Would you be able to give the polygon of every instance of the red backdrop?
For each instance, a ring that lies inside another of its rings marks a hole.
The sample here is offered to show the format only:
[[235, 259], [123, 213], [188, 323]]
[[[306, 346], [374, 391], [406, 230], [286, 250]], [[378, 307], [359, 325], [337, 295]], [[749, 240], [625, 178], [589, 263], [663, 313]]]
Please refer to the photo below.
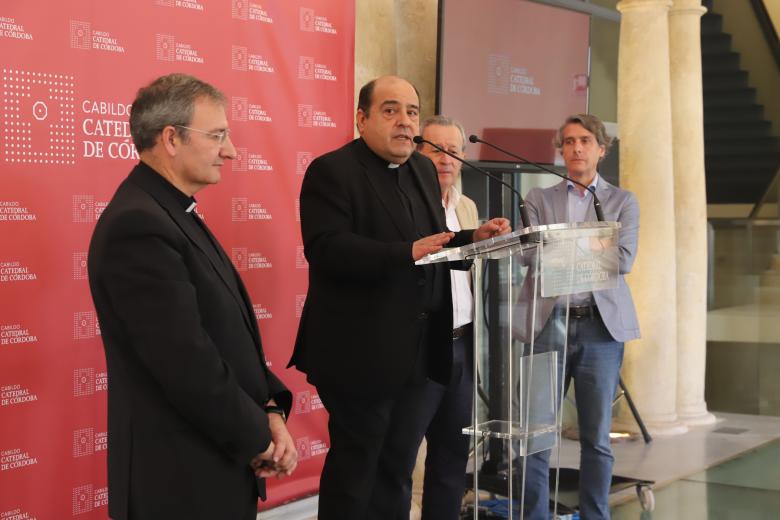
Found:
[[229, 101], [228, 116], [239, 157], [224, 167], [222, 182], [201, 192], [199, 209], [232, 258], [251, 293], [270, 365], [292, 390], [296, 399], [289, 424], [302, 460], [294, 478], [271, 482], [269, 507], [316, 491], [327, 443], [326, 415], [316, 393], [299, 373], [284, 368], [290, 355], [307, 285], [307, 265], [303, 255], [299, 227], [298, 192], [309, 160], [348, 141], [353, 136], [354, 0], [181, 0], [29, 2], [13, 0], [0, 3], [0, 67], [2, 71], [2, 124], [0, 172], [0, 519], [106, 518], [106, 373], [100, 334], [88, 288], [85, 256], [94, 225], [116, 188], [138, 159], [127, 126], [129, 106], [137, 89], [158, 76], [175, 71], [193, 74], [224, 90]]

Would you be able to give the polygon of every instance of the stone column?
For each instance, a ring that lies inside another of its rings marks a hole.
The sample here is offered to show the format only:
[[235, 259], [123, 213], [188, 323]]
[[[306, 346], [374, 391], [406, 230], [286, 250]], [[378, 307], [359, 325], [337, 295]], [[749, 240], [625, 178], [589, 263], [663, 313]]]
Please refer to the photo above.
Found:
[[704, 395], [706, 348], [707, 275], [707, 215], [705, 183], [700, 29], [701, 17], [706, 10], [701, 4], [701, 0], [674, 0], [669, 19], [671, 88], [676, 240], [677, 312], [677, 411], [680, 420], [689, 425], [713, 423], [716, 418], [707, 411]]
[[435, 105], [437, 25], [438, 5], [437, 0], [356, 0], [355, 69], [355, 107], [360, 87], [371, 79], [388, 74], [398, 75], [411, 81], [419, 89], [423, 117], [434, 114]]
[[[684, 433], [688, 428], [678, 420], [676, 409], [677, 357], [675, 225], [669, 49], [668, 15], [672, 0], [623, 0], [616, 4], [621, 16], [618, 70], [618, 119], [621, 141], [620, 159], [621, 185], [635, 194], [639, 200], [641, 214], [638, 255], [631, 274], [627, 278], [638, 312], [642, 339], [627, 343], [623, 371], [623, 377], [649, 430], [657, 436]], [[626, 406], [621, 408], [614, 425], [636, 430], [636, 426]]]

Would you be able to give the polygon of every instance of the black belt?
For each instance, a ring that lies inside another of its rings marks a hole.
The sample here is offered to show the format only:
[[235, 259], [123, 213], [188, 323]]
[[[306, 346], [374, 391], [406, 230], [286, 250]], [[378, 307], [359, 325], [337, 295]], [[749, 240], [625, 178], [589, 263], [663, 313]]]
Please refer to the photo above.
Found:
[[591, 318], [595, 317], [598, 313], [598, 308], [594, 305], [585, 305], [581, 306], [569, 306], [569, 317], [574, 319], [587, 318]]
[[468, 334], [470, 334], [473, 328], [473, 323], [469, 323], [462, 326], [458, 327], [453, 330], [452, 336], [453, 340], [457, 340], [463, 337]]

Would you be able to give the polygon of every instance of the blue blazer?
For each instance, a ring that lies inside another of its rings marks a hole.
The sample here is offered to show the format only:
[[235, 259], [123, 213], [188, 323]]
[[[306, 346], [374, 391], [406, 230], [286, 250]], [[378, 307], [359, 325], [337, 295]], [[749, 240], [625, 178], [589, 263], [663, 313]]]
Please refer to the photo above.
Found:
[[[592, 292], [594, 301], [607, 329], [615, 340], [623, 342], [640, 337], [639, 326], [630, 290], [624, 279], [624, 275], [630, 272], [637, 253], [639, 221], [639, 206], [635, 194], [610, 184], [602, 176], [598, 181], [596, 192], [606, 220], [620, 222], [622, 226], [619, 231], [619, 272], [617, 288]], [[528, 193], [525, 202], [532, 225], [542, 225], [568, 222], [568, 190], [566, 180], [546, 189], [534, 188]], [[536, 317], [535, 333], [538, 335], [549, 318], [555, 305], [556, 297], [543, 298]], [[520, 302], [530, 302], [533, 290], [532, 277], [527, 277], [523, 287]], [[587, 221], [597, 221], [595, 211], [592, 206], [588, 210]], [[516, 328], [521, 340], [530, 341], [529, 335]]]

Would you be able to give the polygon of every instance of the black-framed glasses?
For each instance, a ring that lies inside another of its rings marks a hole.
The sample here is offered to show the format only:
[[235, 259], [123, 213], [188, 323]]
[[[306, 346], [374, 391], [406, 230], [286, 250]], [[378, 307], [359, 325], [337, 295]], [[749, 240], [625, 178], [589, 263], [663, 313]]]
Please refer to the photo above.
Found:
[[200, 133], [210, 136], [216, 140], [222, 146], [230, 135], [230, 130], [231, 129], [227, 128], [219, 132], [211, 132], [198, 129], [182, 125], [172, 125], [175, 127], [181, 128]]

